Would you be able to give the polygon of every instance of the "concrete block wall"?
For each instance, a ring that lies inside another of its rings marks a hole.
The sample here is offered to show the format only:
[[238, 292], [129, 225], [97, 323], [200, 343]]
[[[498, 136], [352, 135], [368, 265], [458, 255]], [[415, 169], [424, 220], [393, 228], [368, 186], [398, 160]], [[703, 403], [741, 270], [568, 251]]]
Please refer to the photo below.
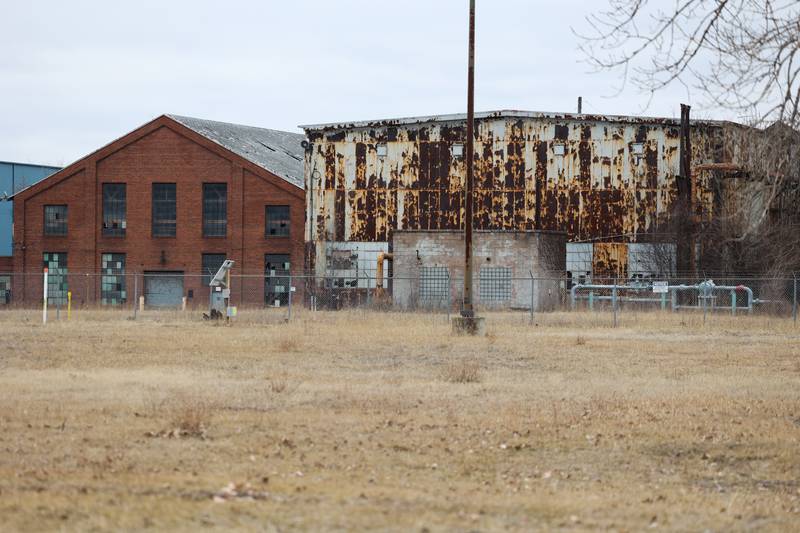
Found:
[[[560, 298], [558, 278], [563, 275], [566, 265], [566, 234], [559, 232], [531, 231], [476, 231], [474, 235], [473, 293], [475, 302], [479, 308], [501, 309], [505, 308], [530, 309], [532, 300], [536, 311], [553, 309], [558, 305]], [[431, 304], [420, 297], [420, 280], [424, 267], [447, 267], [450, 277], [450, 299], [457, 308], [462, 296], [464, 269], [464, 234], [460, 231], [412, 231], [394, 231], [392, 244], [393, 256], [393, 300], [396, 305], [409, 308], [426, 306]], [[510, 298], [486, 300], [481, 298], [481, 269], [503, 267], [510, 271]], [[532, 284], [531, 275], [535, 280]]]

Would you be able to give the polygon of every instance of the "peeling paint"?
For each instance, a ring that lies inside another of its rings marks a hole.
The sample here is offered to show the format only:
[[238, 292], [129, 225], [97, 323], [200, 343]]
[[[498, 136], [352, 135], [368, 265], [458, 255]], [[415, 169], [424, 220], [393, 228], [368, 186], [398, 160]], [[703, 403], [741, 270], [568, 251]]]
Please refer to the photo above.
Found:
[[[630, 242], [653, 240], [669, 221], [677, 193], [676, 177], [679, 167], [679, 139], [676, 121], [668, 119], [613, 121], [601, 116], [539, 116], [488, 114], [476, 121], [475, 154], [475, 228], [487, 230], [566, 230], [570, 241], [600, 240]], [[452, 156], [452, 144], [466, 142], [463, 120], [416, 122], [408, 120], [376, 121], [365, 125], [323, 126], [306, 132], [313, 149], [306, 151], [306, 168], [325, 168], [324, 178], [308, 189], [309, 221], [316, 221], [315, 241], [387, 242], [395, 230], [437, 230], [464, 229], [464, 159]], [[697, 218], [710, 217], [714, 200], [709, 171], [703, 171], [701, 165], [723, 160], [719, 141], [726, 123], [698, 122], [692, 126], [693, 188], [693, 204]], [[386, 156], [378, 156], [377, 145], [386, 143]], [[634, 154], [634, 144], [643, 147]]]

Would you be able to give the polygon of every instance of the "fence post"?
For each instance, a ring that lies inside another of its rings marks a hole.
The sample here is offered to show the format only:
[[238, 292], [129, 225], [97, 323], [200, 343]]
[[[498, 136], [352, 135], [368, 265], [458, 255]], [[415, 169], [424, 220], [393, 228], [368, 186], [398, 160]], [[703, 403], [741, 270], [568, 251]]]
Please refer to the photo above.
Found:
[[534, 325], [535, 301], [535, 282], [534, 277], [531, 270], [529, 270], [531, 285], [530, 289], [531, 293], [530, 308], [530, 325]]
[[793, 320], [795, 324], [797, 323], [798, 309], [797, 276], [796, 272], [793, 275]]
[[376, 279], [377, 279], [375, 275], [374, 274], [372, 280], [370, 279], [369, 273], [365, 273], [366, 278], [367, 296], [367, 307], [369, 308], [371, 305], [372, 300], [371, 281]]
[[705, 325], [706, 321], [707, 309], [707, 302], [706, 293], [705, 289], [701, 289], [700, 294], [699, 292], [701, 299], [702, 297], [703, 305], [703, 324]]
[[133, 303], [134, 311], [133, 318], [135, 321], [137, 317], [138, 305], [138, 277], [136, 272], [133, 273], [134, 281], [134, 296]]
[[615, 276], [614, 280], [614, 284], [612, 292], [612, 297], [613, 319], [613, 324], [616, 329], [617, 325], [617, 279]]
[[450, 316], [451, 312], [452, 300], [452, 281], [449, 268], [448, 267], [447, 274], [447, 306], [446, 304], [447, 310], [447, 323], [449, 324], [451, 319]]
[[47, 311], [48, 289], [48, 268], [45, 267], [43, 273], [43, 324], [47, 324]]
[[291, 321], [292, 315], [292, 279], [291, 274], [289, 274], [288, 279], [288, 292], [289, 290], [288, 299], [288, 317], [287, 321]]

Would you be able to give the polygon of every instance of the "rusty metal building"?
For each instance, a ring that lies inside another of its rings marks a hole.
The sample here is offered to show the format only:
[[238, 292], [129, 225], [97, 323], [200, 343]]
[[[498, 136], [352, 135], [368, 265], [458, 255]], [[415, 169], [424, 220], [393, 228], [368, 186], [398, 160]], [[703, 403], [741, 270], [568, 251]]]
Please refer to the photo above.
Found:
[[[726, 145], [727, 130], [741, 127], [731, 122], [696, 120], [683, 122], [679, 119], [515, 111], [476, 113], [475, 154], [475, 226], [477, 230], [564, 231], [571, 243], [597, 242], [641, 243], [669, 241], [670, 225], [680, 194], [685, 194], [694, 219], [710, 217], [714, 203], [711, 173], [701, 170], [707, 164], [731, 161], [732, 156]], [[377, 254], [388, 251], [395, 230], [463, 230], [464, 217], [465, 145], [465, 115], [435, 116], [301, 126], [308, 136], [305, 158], [307, 267], [317, 275], [329, 275], [335, 267], [342, 268], [341, 256], [348, 256], [347, 267], [351, 270], [373, 270]], [[691, 174], [680, 177], [683, 145]], [[680, 179], [691, 180], [682, 188]]]

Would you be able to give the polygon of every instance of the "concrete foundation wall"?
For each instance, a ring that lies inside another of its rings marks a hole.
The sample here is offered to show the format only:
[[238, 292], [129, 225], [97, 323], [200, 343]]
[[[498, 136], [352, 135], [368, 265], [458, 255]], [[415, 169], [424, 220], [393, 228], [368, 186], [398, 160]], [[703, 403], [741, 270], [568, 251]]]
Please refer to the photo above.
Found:
[[[552, 279], [536, 279], [532, 282], [530, 278], [555, 278], [561, 276], [566, 267], [566, 234], [558, 232], [516, 231], [479, 231], [474, 234], [474, 250], [473, 287], [474, 301], [478, 308], [509, 308], [530, 309], [532, 301], [536, 311], [552, 309], [558, 304], [560, 296], [559, 282]], [[392, 290], [394, 304], [403, 307], [440, 307], [449, 302], [458, 309], [462, 298], [464, 267], [464, 248], [463, 231], [437, 231], [395, 231], [393, 237], [393, 275]]]

